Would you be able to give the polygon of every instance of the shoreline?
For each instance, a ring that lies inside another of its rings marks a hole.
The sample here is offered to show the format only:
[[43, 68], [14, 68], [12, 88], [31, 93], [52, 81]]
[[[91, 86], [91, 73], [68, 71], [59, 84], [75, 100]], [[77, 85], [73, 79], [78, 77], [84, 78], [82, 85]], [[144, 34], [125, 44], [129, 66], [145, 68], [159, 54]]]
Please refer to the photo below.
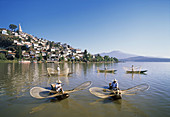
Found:
[[[81, 62], [83, 61], [79, 62], [74, 62], [62, 61], [58, 62], [60, 61], [37, 61], [37, 63], [120, 63], [118, 62], [107, 61], [109, 62], [102, 61], [100, 62]], [[20, 61], [18, 60], [0, 60], [0, 63], [20, 63]], [[32, 61], [30, 61], [30, 63], [35, 63]]]

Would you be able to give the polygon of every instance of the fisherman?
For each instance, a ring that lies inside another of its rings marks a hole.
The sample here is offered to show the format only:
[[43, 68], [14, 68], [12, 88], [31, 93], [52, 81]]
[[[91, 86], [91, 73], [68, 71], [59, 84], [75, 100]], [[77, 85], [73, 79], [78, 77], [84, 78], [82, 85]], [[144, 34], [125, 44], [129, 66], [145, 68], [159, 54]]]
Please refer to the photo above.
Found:
[[60, 71], [60, 68], [58, 64], [57, 69], [57, 71]]
[[114, 90], [119, 90], [118, 85], [118, 83], [116, 79], [115, 78], [111, 84], [110, 88]]
[[59, 79], [58, 81], [57, 79], [55, 87], [58, 94], [59, 93], [62, 92], [60, 93], [64, 94], [64, 91], [61, 84], [62, 83]]
[[107, 70], [107, 65], [105, 65], [104, 70]]
[[132, 73], [134, 70], [134, 66], [132, 64], [132, 68], [131, 66], [132, 69]]

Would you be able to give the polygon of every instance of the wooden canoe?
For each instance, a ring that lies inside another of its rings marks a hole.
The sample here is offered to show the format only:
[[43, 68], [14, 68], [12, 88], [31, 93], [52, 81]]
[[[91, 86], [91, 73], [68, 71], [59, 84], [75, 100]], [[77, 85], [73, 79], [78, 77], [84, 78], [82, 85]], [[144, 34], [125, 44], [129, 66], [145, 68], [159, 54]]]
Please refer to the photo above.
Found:
[[96, 87], [93, 87], [88, 90], [94, 95], [100, 98], [106, 99], [104, 98], [111, 98], [115, 100], [116, 99], [121, 99], [122, 98], [122, 94], [117, 92], [118, 91], [111, 90], [107, 88], [108, 89]]
[[[83, 83], [73, 89], [70, 90], [66, 90], [65, 89], [64, 94], [60, 93], [56, 93], [56, 91], [50, 89], [39, 87], [34, 87], [30, 89], [30, 95], [35, 98], [39, 99], [52, 98], [58, 98], [60, 101], [60, 99], [64, 99], [68, 97], [69, 97], [69, 93], [71, 93], [85, 89], [91, 86], [92, 85], [91, 81], [87, 81]], [[52, 95], [49, 95], [50, 94]]]
[[114, 73], [118, 70], [99, 70], [98, 68], [97, 72], [100, 73], [98, 72], [105, 73]]
[[139, 74], [142, 73], [140, 74], [147, 72], [147, 70], [142, 70], [140, 71], [126, 71], [126, 73], [134, 73]]

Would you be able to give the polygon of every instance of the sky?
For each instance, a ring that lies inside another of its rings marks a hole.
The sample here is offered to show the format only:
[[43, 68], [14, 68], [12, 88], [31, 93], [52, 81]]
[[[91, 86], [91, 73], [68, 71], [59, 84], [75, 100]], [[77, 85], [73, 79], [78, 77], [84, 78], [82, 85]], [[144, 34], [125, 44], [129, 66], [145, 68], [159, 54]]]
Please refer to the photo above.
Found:
[[95, 54], [105, 52], [109, 52], [117, 50], [127, 53], [139, 55], [143, 56], [164, 57], [170, 58], [170, 0], [0, 0], [0, 28], [5, 28], [9, 29], [9, 25], [12, 24], [18, 25], [20, 23], [23, 31], [38, 37], [57, 42], [66, 43], [74, 48], [78, 48], [84, 51], [85, 49], [92, 54]]

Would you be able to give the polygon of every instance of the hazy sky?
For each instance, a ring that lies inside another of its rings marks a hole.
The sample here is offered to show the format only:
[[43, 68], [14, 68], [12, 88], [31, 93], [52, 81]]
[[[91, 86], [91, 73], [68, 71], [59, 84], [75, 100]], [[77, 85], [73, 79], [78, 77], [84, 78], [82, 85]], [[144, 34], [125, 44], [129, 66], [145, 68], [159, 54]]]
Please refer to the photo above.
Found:
[[51, 41], [66, 43], [70, 45], [75, 48], [86, 49], [92, 54], [104, 52], [109, 52], [115, 50], [119, 50], [128, 53], [140, 55], [162, 57], [170, 57], [170, 0], [43, 0], [0, 0], [0, 28], [8, 28], [11, 23], [16, 25], [21, 24], [23, 31], [38, 37], [41, 38], [41, 37]]

